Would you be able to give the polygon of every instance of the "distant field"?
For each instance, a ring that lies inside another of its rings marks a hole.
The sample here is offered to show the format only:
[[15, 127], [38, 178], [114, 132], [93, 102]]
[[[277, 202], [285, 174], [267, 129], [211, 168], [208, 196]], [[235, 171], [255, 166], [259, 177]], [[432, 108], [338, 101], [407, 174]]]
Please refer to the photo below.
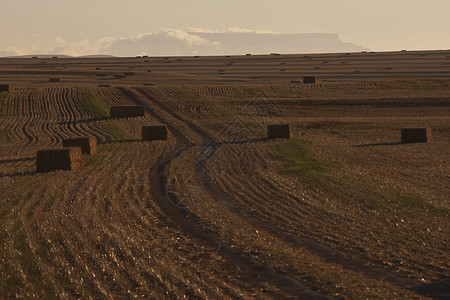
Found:
[[[373, 298], [401, 299], [450, 297], [450, 215], [450, 51], [200, 57], [68, 59], [0, 59], [0, 84], [10, 84], [10, 92], [0, 92], [0, 298], [137, 298], [170, 299], [184, 298], [305, 299], [339, 298], [350, 299]], [[98, 142], [98, 153], [84, 158], [84, 170], [36, 173], [36, 150], [61, 147], [63, 138], [94, 135]], [[429, 127], [432, 133], [431, 143], [400, 144], [400, 129], [409, 127]], [[144, 105], [146, 117], [113, 119], [108, 116], [111, 105]], [[169, 132], [168, 141], [141, 142], [141, 126], [165, 124]], [[291, 124], [292, 139], [267, 139], [267, 124]], [[308, 75], [317, 77], [316, 84], [290, 83]]]
[[[348, 53], [326, 54], [228, 56], [204, 57], [148, 57], [126, 58], [20, 58], [14, 59], [0, 58], [0, 83], [10, 83], [10, 78], [14, 78], [14, 87], [55, 86], [55, 83], [47, 83], [49, 77], [57, 77], [61, 79], [60, 85], [83, 85], [110, 84], [114, 86], [132, 85], [148, 83], [163, 84], [268, 84], [287, 82], [309, 75], [317, 76], [320, 81], [333, 82], [396, 79], [450, 79], [450, 50], [446, 51], [427, 51]], [[135, 74], [122, 78], [114, 77], [130, 71]]]

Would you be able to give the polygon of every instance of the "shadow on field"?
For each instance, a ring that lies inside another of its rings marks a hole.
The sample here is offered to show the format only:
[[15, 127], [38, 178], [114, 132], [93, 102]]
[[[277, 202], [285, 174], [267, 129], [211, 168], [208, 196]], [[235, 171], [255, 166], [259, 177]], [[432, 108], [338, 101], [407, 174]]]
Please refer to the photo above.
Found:
[[114, 140], [98, 142], [99, 145], [116, 144], [125, 143], [129, 143], [142, 142], [142, 140], [140, 139], [125, 139], [121, 140]]
[[378, 143], [364, 144], [351, 146], [354, 147], [362, 147], [379, 146], [387, 146], [400, 145], [403, 143], [399, 142], [391, 142], [387, 143]]
[[88, 123], [107, 120], [113, 119], [110, 117], [99, 117], [101, 118], [96, 118], [81, 120], [67, 121], [56, 123], [59, 125], [77, 124], [84, 123]]
[[450, 299], [450, 277], [449, 279], [438, 282], [427, 284], [422, 285], [413, 289], [417, 294], [435, 299]]
[[8, 163], [23, 162], [27, 161], [31, 161], [36, 160], [36, 157], [23, 157], [25, 158], [8, 159], [4, 160], [0, 160], [0, 165]]
[[10, 173], [1, 173], [0, 171], [0, 178], [7, 177], [15, 177], [31, 175], [37, 174], [37, 171], [28, 171], [24, 172]]

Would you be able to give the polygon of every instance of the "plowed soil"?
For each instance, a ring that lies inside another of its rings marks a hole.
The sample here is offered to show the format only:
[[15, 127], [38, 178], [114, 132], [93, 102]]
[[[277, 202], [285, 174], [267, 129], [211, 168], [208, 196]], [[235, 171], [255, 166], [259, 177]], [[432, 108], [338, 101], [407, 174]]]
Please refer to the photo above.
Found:
[[[450, 71], [447, 63], [450, 51], [425, 52], [372, 53], [186, 58], [26, 59], [0, 59], [0, 83], [11, 84], [10, 92], [0, 92], [0, 298], [62, 298], [229, 299], [277, 299], [450, 298], [450, 217]], [[63, 138], [92, 135], [98, 140], [98, 153], [84, 157], [84, 170], [36, 173], [36, 150], [61, 147]], [[408, 127], [430, 127], [432, 139], [429, 143], [400, 144], [400, 129]], [[114, 119], [109, 117], [109, 106], [122, 104], [144, 104], [146, 117]], [[141, 142], [141, 126], [165, 123], [170, 133], [167, 141]], [[291, 124], [291, 139], [267, 139], [267, 124]], [[295, 79], [310, 74], [319, 76], [316, 84], [290, 83]], [[283, 69], [293, 68], [291, 75], [277, 73], [281, 63]], [[114, 75], [132, 71], [136, 74], [113, 80]], [[48, 77], [61, 77], [60, 83], [48, 83]], [[313, 69], [319, 61], [329, 69]], [[224, 76], [215, 73], [220, 69], [226, 69]]]

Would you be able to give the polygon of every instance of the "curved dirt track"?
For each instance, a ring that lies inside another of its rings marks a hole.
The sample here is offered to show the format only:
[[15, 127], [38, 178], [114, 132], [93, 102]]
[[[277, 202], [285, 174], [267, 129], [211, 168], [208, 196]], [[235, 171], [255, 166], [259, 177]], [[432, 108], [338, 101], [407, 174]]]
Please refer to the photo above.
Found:
[[[244, 152], [244, 157], [235, 158], [234, 167], [221, 167], [209, 169], [210, 174], [205, 174], [204, 169], [197, 167], [195, 174], [202, 189], [218, 204], [222, 204], [229, 212], [247, 220], [258, 229], [279, 237], [286, 242], [297, 247], [308, 249], [329, 262], [338, 264], [344, 268], [374, 279], [392, 283], [402, 288], [420, 290], [422, 277], [414, 276], [434, 276], [439, 279], [445, 278], [448, 269], [440, 264], [448, 257], [440, 242], [432, 246], [437, 248], [433, 258], [429, 254], [425, 261], [423, 256], [412, 255], [408, 257], [394, 251], [396, 240], [391, 238], [395, 233], [388, 229], [384, 232], [378, 232], [377, 236], [386, 236], [383, 244], [373, 245], [365, 238], [368, 230], [377, 230], [378, 224], [385, 216], [377, 216], [370, 213], [361, 219], [362, 215], [366, 214], [356, 207], [349, 213], [348, 208], [341, 208], [339, 203], [334, 203], [336, 211], [330, 212], [321, 202], [329, 196], [320, 192], [302, 191], [291, 184], [280, 184], [286, 181], [278, 177], [276, 173], [271, 173], [266, 163], [268, 155], [257, 145], [253, 145]], [[145, 96], [176, 118], [182, 119], [160, 102], [147, 94], [152, 92], [139, 89], [140, 94]], [[204, 144], [214, 139], [192, 123], [184, 121], [190, 128], [203, 138]], [[422, 289], [423, 293], [433, 295], [441, 295], [446, 292], [435, 288]], [[317, 227], [317, 219], [327, 219], [331, 227], [323, 226]], [[362, 233], [355, 241], [355, 236], [347, 237], [338, 233], [350, 231], [355, 234]], [[392, 270], [392, 261], [401, 261], [401, 268]], [[374, 219], [372, 226], [367, 223], [368, 219]], [[445, 184], [445, 177], [442, 177], [440, 185]], [[423, 247], [419, 247], [412, 251], [422, 251]], [[376, 247], [382, 249], [377, 256]], [[445, 238], [446, 233], [442, 233], [441, 238]], [[392, 243], [384, 254], [387, 245]], [[441, 191], [440, 195], [444, 195], [446, 191]], [[427, 243], [436, 243], [430, 239]], [[345, 213], [339, 210], [346, 209]], [[334, 230], [337, 234], [331, 235]], [[340, 227], [342, 231], [335, 230]], [[272, 202], [276, 199], [276, 205]]]

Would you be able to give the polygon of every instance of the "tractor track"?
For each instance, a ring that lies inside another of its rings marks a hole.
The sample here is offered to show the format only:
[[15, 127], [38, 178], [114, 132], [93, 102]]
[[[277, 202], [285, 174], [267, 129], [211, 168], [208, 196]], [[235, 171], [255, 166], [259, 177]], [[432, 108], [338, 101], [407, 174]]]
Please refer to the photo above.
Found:
[[[321, 295], [311, 290], [303, 285], [295, 279], [279, 272], [273, 268], [262, 264], [244, 253], [238, 249], [234, 249], [221, 241], [216, 233], [203, 227], [198, 217], [190, 212], [175, 207], [168, 201], [166, 192], [167, 186], [167, 179], [165, 175], [165, 170], [172, 160], [179, 156], [182, 152], [189, 148], [191, 144], [186, 137], [165, 118], [160, 116], [152, 107], [146, 103], [150, 103], [174, 118], [179, 119], [179, 117], [159, 101], [148, 95], [145, 90], [137, 88], [135, 94], [134, 91], [122, 90], [134, 103], [145, 106], [147, 112], [164, 124], [169, 128], [175, 136], [177, 140], [175, 148], [158, 159], [154, 166], [150, 169], [149, 178], [155, 198], [163, 211], [167, 212], [174, 221], [188, 235], [195, 237], [211, 246], [220, 249], [220, 254], [225, 257], [231, 262], [230, 268], [239, 268], [243, 273], [252, 274], [250, 277], [257, 277], [261, 280], [267, 281], [273, 283], [278, 287], [292, 296], [311, 299], [328, 299], [328, 296]], [[195, 131], [197, 135], [202, 137], [204, 143], [209, 141], [209, 136], [194, 124], [183, 121], [191, 130]], [[141, 101], [142, 96], [147, 101]], [[260, 271], [264, 268], [264, 272]]]

